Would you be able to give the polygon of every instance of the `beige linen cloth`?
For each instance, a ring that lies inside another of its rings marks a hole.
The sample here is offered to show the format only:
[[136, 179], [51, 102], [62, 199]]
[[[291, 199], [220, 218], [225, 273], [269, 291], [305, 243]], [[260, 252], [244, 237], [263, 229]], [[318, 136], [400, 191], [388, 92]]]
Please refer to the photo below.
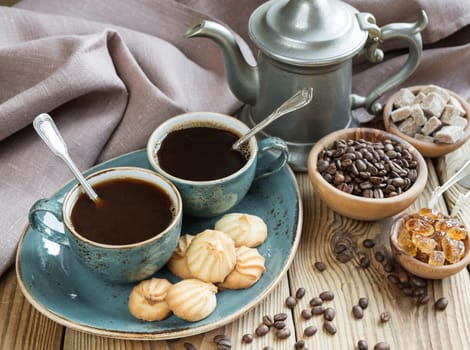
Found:
[[[254, 62], [249, 49], [255, 50], [247, 35], [247, 24], [250, 12], [265, 1], [257, 0], [69, 0], [23, 0], [13, 7], [0, 7], [0, 275], [13, 263], [17, 244], [27, 221], [28, 210], [37, 199], [49, 196], [72, 178], [70, 172], [46, 147], [35, 133], [31, 124], [36, 115], [45, 111], [53, 116], [68, 145], [71, 156], [82, 170], [115, 156], [144, 147], [152, 130], [165, 119], [183, 112], [201, 110], [235, 113], [242, 105], [228, 89], [221, 55], [217, 47], [207, 39], [184, 39], [185, 30], [202, 19], [210, 19], [224, 23], [240, 35], [240, 41], [249, 61]], [[470, 1], [452, 0], [348, 0], [361, 11], [374, 14], [379, 25], [416, 21], [422, 8], [428, 13], [430, 24], [423, 34], [425, 49], [420, 66], [406, 84], [433, 83], [450, 88], [468, 98], [470, 94], [470, 31], [465, 28], [470, 22]], [[364, 94], [398, 68], [406, 58], [398, 43], [386, 54], [386, 62], [374, 66], [361, 63], [356, 69], [353, 81], [354, 93]], [[363, 112], [360, 118], [369, 119]]]

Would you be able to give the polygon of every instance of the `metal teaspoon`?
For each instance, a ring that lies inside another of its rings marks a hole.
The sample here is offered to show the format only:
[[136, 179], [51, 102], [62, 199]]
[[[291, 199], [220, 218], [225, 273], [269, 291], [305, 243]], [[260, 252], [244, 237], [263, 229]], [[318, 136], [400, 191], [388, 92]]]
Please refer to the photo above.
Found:
[[41, 138], [55, 155], [62, 159], [71, 171], [77, 180], [81, 185], [90, 199], [96, 203], [98, 203], [100, 199], [97, 194], [86, 180], [71, 158], [64, 140], [50, 115], [43, 113], [34, 118], [33, 125], [35, 130]]

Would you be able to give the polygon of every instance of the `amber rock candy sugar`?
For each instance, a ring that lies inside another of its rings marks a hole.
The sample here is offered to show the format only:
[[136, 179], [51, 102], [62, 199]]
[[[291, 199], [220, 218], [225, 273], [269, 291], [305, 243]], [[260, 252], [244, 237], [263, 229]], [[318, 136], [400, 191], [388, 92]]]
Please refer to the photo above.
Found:
[[439, 266], [458, 262], [463, 256], [465, 252], [465, 246], [463, 240], [466, 239], [468, 233], [466, 227], [455, 217], [451, 217], [442, 213], [436, 212], [428, 208], [421, 208], [417, 213], [406, 218], [404, 223], [398, 235], [398, 244], [407, 254], [431, 265]]

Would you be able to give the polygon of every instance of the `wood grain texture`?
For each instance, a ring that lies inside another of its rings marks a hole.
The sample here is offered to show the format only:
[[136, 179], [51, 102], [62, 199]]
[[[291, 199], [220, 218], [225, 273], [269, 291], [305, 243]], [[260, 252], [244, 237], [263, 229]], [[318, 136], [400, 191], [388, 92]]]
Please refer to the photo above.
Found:
[[0, 278], [0, 349], [11, 350], [21, 349], [22, 350], [50, 350], [61, 349], [63, 327], [45, 317], [35, 310], [24, 297], [17, 285], [16, 280], [15, 271], [12, 267]]

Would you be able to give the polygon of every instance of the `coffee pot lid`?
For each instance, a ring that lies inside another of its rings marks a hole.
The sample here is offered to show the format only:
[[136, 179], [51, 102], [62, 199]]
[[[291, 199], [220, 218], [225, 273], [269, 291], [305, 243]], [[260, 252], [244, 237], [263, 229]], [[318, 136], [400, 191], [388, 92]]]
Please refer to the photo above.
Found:
[[361, 29], [355, 14], [359, 12], [353, 7], [339, 0], [270, 0], [256, 9], [249, 18], [249, 34], [251, 39], [259, 48], [262, 52], [276, 60], [299, 66], [327, 65], [337, 63], [355, 55], [363, 47], [368, 35], [367, 31]]

